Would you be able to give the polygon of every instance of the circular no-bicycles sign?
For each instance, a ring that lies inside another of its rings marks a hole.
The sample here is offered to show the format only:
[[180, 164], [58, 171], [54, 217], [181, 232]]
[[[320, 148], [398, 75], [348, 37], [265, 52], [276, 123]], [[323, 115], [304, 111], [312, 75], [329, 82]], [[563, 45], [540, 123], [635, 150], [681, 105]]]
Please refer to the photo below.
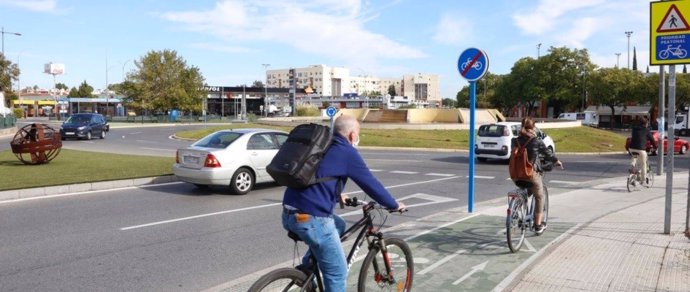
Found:
[[468, 48], [460, 54], [457, 65], [460, 75], [464, 78], [469, 81], [475, 81], [481, 79], [485, 75], [488, 70], [489, 64], [489, 58], [487, 54], [482, 50], [475, 48]]

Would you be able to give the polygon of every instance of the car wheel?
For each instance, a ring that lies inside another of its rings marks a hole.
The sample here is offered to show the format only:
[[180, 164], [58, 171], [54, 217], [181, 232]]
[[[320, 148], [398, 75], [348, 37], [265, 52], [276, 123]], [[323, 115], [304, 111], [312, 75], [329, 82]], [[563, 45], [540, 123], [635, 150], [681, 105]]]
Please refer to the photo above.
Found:
[[686, 153], [688, 148], [687, 145], [682, 145], [680, 149], [679, 154], [684, 154]]
[[85, 138], [86, 140], [90, 140], [92, 139], [92, 135], [90, 131], [88, 132], [87, 133]]
[[104, 130], [102, 130], [100, 135], [100, 139], [104, 139], [106, 135], [106, 131]]
[[231, 191], [235, 194], [240, 195], [244, 195], [248, 193], [253, 187], [255, 180], [253, 173], [247, 168], [242, 167], [244, 168], [240, 168], [233, 174], [230, 185]]
[[552, 146], [549, 146], [548, 149], [552, 152], [550, 153], [555, 154], [555, 152]]

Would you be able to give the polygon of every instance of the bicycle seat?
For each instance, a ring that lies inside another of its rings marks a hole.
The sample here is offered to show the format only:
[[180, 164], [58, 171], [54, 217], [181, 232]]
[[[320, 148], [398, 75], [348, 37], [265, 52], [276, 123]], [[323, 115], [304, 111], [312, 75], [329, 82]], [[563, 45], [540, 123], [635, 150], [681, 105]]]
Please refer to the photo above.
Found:
[[516, 186], [522, 189], [528, 189], [532, 187], [533, 185], [533, 183], [529, 181], [528, 181], [519, 180], [514, 182]]
[[295, 233], [291, 231], [288, 231], [288, 237], [294, 240], [295, 241], [302, 241], [300, 237]]

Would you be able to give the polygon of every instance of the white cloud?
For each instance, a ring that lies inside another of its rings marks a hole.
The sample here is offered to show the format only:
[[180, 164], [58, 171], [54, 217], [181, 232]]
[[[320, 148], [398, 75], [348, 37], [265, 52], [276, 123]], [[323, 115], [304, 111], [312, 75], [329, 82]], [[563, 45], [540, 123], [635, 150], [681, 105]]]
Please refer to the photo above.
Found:
[[592, 36], [599, 28], [603, 26], [605, 20], [601, 20], [596, 18], [588, 17], [575, 20], [570, 30], [566, 31], [563, 35], [560, 35], [557, 39], [565, 45], [574, 47], [579, 48], [585, 48], [584, 42]]
[[473, 31], [473, 27], [470, 21], [456, 17], [458, 15], [444, 14], [436, 25], [436, 31], [433, 40], [439, 43], [454, 45], [460, 45], [469, 43], [469, 39], [471, 36], [471, 31]]
[[276, 42], [309, 53], [337, 58], [349, 62], [373, 62], [380, 58], [402, 59], [427, 57], [425, 53], [418, 49], [394, 41], [383, 35], [367, 30], [364, 26], [371, 16], [360, 0], [342, 0], [276, 1], [272, 0], [258, 1], [225, 0], [217, 2], [213, 9], [204, 11], [168, 12], [159, 15], [164, 19], [181, 24], [185, 28], [223, 38], [230, 42], [243, 42], [251, 41]]
[[17, 7], [25, 9], [32, 11], [41, 12], [55, 12], [57, 8], [56, 0], [0, 0], [0, 5], [4, 5]]
[[521, 29], [523, 33], [530, 35], [540, 35], [553, 30], [559, 25], [560, 20], [566, 13], [580, 9], [594, 7], [598, 5], [603, 4], [606, 0], [541, 0], [536, 8], [530, 12], [521, 11], [513, 15], [514, 24]]
[[245, 47], [235, 46], [229, 46], [213, 44], [205, 43], [194, 43], [190, 45], [190, 46], [194, 48], [212, 51], [230, 53], [246, 53], [251, 51], [251, 49]]

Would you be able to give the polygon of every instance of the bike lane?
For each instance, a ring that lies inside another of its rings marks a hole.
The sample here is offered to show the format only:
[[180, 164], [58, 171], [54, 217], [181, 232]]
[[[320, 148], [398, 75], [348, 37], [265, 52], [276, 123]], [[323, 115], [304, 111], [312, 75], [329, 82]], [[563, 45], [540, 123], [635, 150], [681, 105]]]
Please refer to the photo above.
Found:
[[[518, 253], [511, 253], [507, 246], [505, 231], [505, 217], [488, 215], [471, 215], [439, 228], [427, 229], [427, 233], [404, 237], [405, 230], [391, 232], [389, 236], [404, 238], [411, 248], [415, 263], [414, 270], [413, 291], [490, 291], [502, 284], [502, 282], [511, 280], [513, 275], [520, 272], [520, 267], [537, 258], [543, 250], [576, 225], [568, 223], [551, 223], [544, 234], [537, 236], [531, 231], [526, 234], [525, 242]], [[350, 272], [348, 281], [349, 291], [355, 288], [360, 265], [355, 264]], [[399, 272], [403, 270], [399, 255], [392, 255], [393, 266]], [[364, 254], [367, 248], [363, 247]]]

